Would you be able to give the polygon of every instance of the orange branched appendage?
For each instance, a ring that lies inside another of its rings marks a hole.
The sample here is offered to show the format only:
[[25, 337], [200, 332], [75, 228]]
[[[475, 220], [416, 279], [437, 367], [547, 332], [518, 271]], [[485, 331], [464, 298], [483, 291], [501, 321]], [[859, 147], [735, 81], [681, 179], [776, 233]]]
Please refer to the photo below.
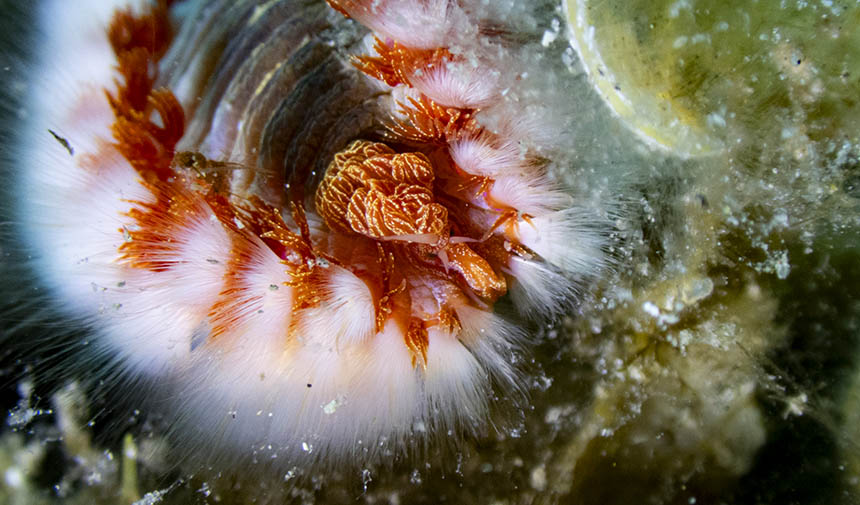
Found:
[[456, 313], [449, 309], [444, 307], [431, 318], [428, 321], [429, 324], [440, 327], [444, 331], [450, 334], [458, 335], [462, 327], [461, 323]]
[[405, 340], [406, 345], [412, 354], [412, 366], [414, 367], [418, 364], [419, 360], [424, 370], [427, 366], [427, 352], [429, 345], [429, 338], [427, 330], [425, 326], [425, 322], [417, 318], [411, 318], [408, 329], [406, 333]]
[[459, 273], [464, 278], [471, 289], [482, 298], [490, 300], [495, 300], [506, 293], [507, 287], [504, 278], [497, 275], [488, 261], [475, 252], [464, 243], [450, 244], [446, 249], [451, 269]]
[[476, 110], [445, 107], [422, 95], [417, 99], [409, 97], [409, 104], [397, 103], [401, 107], [400, 112], [405, 118], [390, 125], [386, 136], [394, 140], [436, 145], [445, 145], [449, 142], [468, 136], [477, 135], [482, 129], [475, 117]]
[[115, 53], [119, 55], [137, 48], [145, 49], [152, 56], [154, 61], [159, 60], [165, 53], [170, 43], [171, 35], [168, 12], [168, 0], [158, 0], [151, 6], [148, 13], [137, 16], [129, 9], [116, 12], [108, 30], [108, 39]]
[[[378, 240], [393, 242], [415, 249], [406, 257], [421, 256], [419, 247], [431, 247], [424, 255], [429, 258], [423, 263], [458, 273], [469, 287], [481, 298], [496, 299], [506, 291], [504, 280], [496, 274], [492, 266], [470, 250], [466, 244], [449, 244], [450, 228], [447, 208], [436, 200], [434, 193], [435, 172], [431, 161], [421, 153], [395, 153], [383, 144], [366, 141], [356, 141], [335, 157], [316, 193], [316, 209], [331, 229], [344, 233], [352, 233]], [[430, 259], [445, 256], [447, 261]]]
[[382, 81], [392, 87], [401, 84], [412, 85], [411, 80], [417, 71], [425, 71], [439, 65], [444, 65], [454, 59], [453, 55], [445, 48], [440, 48], [429, 50], [411, 49], [395, 42], [387, 44], [376, 37], [374, 49], [379, 56], [358, 56], [353, 58], [354, 65], [365, 74]]
[[192, 193], [184, 190], [181, 185], [167, 183], [156, 180], [142, 183], [158, 197], [154, 203], [132, 202], [138, 206], [128, 211], [128, 216], [136, 220], [136, 228], [132, 230], [125, 228], [119, 231], [123, 233], [124, 241], [119, 247], [120, 259], [133, 267], [158, 272], [169, 270], [174, 261], [179, 245], [174, 239], [178, 230], [186, 227], [188, 221], [197, 218], [203, 219], [205, 212], [202, 200]]
[[[182, 136], [184, 129], [184, 113], [181, 106], [169, 90], [157, 90], [149, 94], [147, 105], [143, 110], [128, 109], [126, 104], [116, 101], [115, 97], [109, 97], [116, 116], [113, 131], [118, 150], [141, 175], [146, 176], [153, 173], [159, 180], [166, 180], [172, 173], [171, 165], [174, 155], [174, 147]], [[158, 112], [163, 126], [156, 125], [150, 118], [153, 112]]]
[[[157, 76], [157, 63], [166, 51], [170, 41], [170, 28], [166, 1], [159, 1], [150, 10], [148, 14], [136, 16], [129, 10], [116, 12], [109, 28], [108, 37], [117, 59], [117, 69], [122, 79], [117, 82], [117, 92], [107, 95], [116, 119], [112, 129], [119, 151], [145, 179], [157, 178], [165, 181], [172, 173], [171, 164], [176, 144], [183, 135], [185, 119], [183, 109], [169, 89], [154, 90], [153, 86]], [[160, 116], [161, 127], [152, 118], [154, 112]]]
[[496, 271], [504, 263], [491, 263], [470, 248], [466, 243], [450, 243], [451, 227], [449, 220], [448, 198], [437, 200], [436, 168], [427, 156], [419, 152], [398, 153], [384, 144], [367, 141], [356, 141], [335, 156], [315, 194], [315, 209], [333, 233], [375, 242], [377, 266], [376, 330], [381, 331], [387, 320], [396, 317], [407, 324], [405, 343], [413, 355], [413, 365], [427, 367], [428, 327], [433, 326], [456, 336], [460, 331], [459, 319], [446, 307], [446, 298], [441, 295], [436, 301], [440, 309], [430, 317], [412, 305], [424, 295], [412, 293], [423, 286], [438, 285], [431, 292], [441, 293], [447, 290], [440, 285], [458, 286], [472, 293], [468, 296], [493, 301], [506, 292], [506, 282]]

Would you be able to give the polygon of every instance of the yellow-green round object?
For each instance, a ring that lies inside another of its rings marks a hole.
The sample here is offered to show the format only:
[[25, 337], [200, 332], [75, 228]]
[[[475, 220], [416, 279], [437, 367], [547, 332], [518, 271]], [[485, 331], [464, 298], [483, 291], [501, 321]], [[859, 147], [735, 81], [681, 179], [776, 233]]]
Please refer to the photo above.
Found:
[[847, 133], [855, 140], [860, 122], [860, 5], [856, 2], [836, 2], [829, 0], [753, 0], [742, 2], [711, 0], [565, 0], [570, 38], [598, 92], [615, 114], [648, 143], [686, 157], [719, 153], [748, 142], [788, 143], [795, 135], [811, 141], [839, 139]]

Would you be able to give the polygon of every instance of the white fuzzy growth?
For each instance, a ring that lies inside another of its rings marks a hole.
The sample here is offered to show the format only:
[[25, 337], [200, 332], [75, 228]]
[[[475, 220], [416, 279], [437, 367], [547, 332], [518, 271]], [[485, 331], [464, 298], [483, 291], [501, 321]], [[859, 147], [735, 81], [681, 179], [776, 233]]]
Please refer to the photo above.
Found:
[[526, 157], [525, 150], [521, 149], [518, 143], [512, 140], [501, 140], [492, 134], [484, 133], [479, 135], [467, 137], [455, 140], [449, 144], [449, 152], [456, 165], [470, 174], [495, 178], [506, 175], [525, 175], [534, 171]]
[[395, 40], [407, 47], [419, 49], [430, 49], [445, 46], [445, 39], [451, 27], [451, 12], [455, 7], [447, 0], [404, 1], [400, 0], [341, 0], [336, 2], [348, 12], [351, 17], [363, 25], [380, 34], [384, 38]]
[[[225, 326], [225, 333], [215, 338], [218, 349], [236, 349], [249, 345], [260, 346], [263, 341], [276, 352], [288, 333], [292, 317], [293, 290], [286, 285], [291, 279], [279, 257], [272, 252], [261, 240], [251, 235], [243, 235], [251, 249], [248, 260], [242, 265], [242, 273], [236, 290], [227, 295], [230, 306], [219, 309], [227, 312], [231, 315], [222, 319], [210, 320], [212, 324], [220, 324]], [[203, 337], [209, 336], [204, 332]]]
[[60, 0], [40, 2], [38, 13], [43, 33], [51, 35], [40, 39], [39, 64], [33, 76], [33, 98], [30, 102], [33, 114], [28, 126], [33, 130], [33, 138], [51, 138], [46, 130], [50, 128], [67, 139], [77, 152], [95, 152], [95, 139], [111, 139], [109, 127], [113, 120], [113, 115], [104, 96], [104, 89], [112, 89], [116, 76], [114, 55], [106, 36], [106, 29], [116, 8], [131, 6], [138, 10], [149, 2], [142, 0], [126, 1], [114, 0], [71, 2]]
[[[103, 91], [114, 88], [116, 60], [107, 38], [107, 27], [115, 9], [130, 6], [140, 12], [146, 1], [121, 2], [117, 1], [85, 2], [46, 1], [40, 5], [41, 30], [50, 36], [42, 38], [39, 64], [35, 69], [25, 138], [18, 154], [21, 177], [19, 193], [28, 197], [20, 203], [30, 248], [39, 253], [34, 259], [50, 292], [67, 311], [91, 322], [100, 321], [105, 342], [127, 365], [140, 372], [156, 372], [189, 351], [186, 342], [201, 320], [199, 314], [211, 296], [212, 286], [219, 286], [225, 258], [218, 230], [205, 220], [189, 231], [183, 253], [194, 259], [177, 264], [175, 272], [159, 276], [119, 264], [118, 248], [128, 239], [135, 224], [126, 214], [140, 202], [151, 202], [154, 196], [140, 184], [139, 176], [120, 154], [108, 145], [112, 138], [110, 127], [115, 119]], [[171, 295], [188, 301], [183, 306], [167, 303]], [[48, 130], [65, 139], [74, 153], [70, 153]], [[99, 151], [98, 161], [90, 157]]]
[[449, 336], [433, 335], [428, 352], [428, 372], [413, 366], [412, 355], [404, 344], [402, 329], [395, 324], [388, 324], [383, 332], [364, 342], [324, 347], [300, 338], [280, 345], [248, 344], [241, 351], [200, 354], [183, 374], [182, 383], [196, 385], [179, 393], [176, 406], [183, 414], [179, 424], [186, 442], [203, 447], [212, 442], [212, 434], [218, 434], [217, 442], [244, 460], [261, 451], [292, 463], [327, 461], [331, 464], [349, 458], [372, 459], [385, 449], [404, 450], [417, 426], [432, 427], [436, 430], [456, 429], [469, 423], [472, 417], [485, 415], [489, 386], [474, 358], [461, 344]]
[[481, 366], [473, 354], [455, 337], [447, 333], [432, 328], [428, 331], [429, 345], [427, 352], [427, 365], [424, 378], [424, 417], [429, 429], [444, 429], [464, 424], [481, 424], [487, 413], [489, 397], [486, 378]]
[[602, 240], [595, 230], [599, 220], [582, 209], [572, 208], [537, 216], [529, 220], [532, 222], [519, 221], [518, 234], [520, 242], [538, 254], [541, 258], [559, 269], [564, 273], [575, 278], [592, 277], [602, 265]]
[[546, 177], [533, 177], [529, 178], [518, 176], [503, 176], [495, 179], [489, 193], [494, 201], [515, 209], [522, 213], [533, 215], [543, 214], [569, 206], [573, 201], [570, 195], [554, 188]]
[[507, 267], [509, 273], [515, 280], [511, 286], [511, 294], [515, 306], [520, 313], [531, 318], [541, 318], [547, 315], [556, 316], [570, 303], [575, 292], [575, 286], [574, 281], [568, 278], [550, 264], [537, 260], [527, 260], [513, 256]]
[[[485, 132], [479, 135], [455, 140], [449, 144], [449, 153], [457, 166], [468, 173], [493, 178], [493, 183], [488, 194], [493, 202], [531, 215], [544, 214], [568, 207], [574, 202], [568, 193], [559, 190], [554, 182], [547, 176], [541, 173], [541, 168], [528, 158], [519, 142], [508, 136]], [[476, 195], [472, 203], [484, 208], [489, 207], [483, 197]]]
[[456, 312], [461, 324], [460, 340], [474, 355], [484, 371], [488, 375], [508, 393], [519, 392], [522, 382], [521, 371], [515, 363], [515, 356], [522, 348], [527, 338], [519, 327], [494, 313], [479, 309], [466, 305], [462, 305], [456, 308]]
[[331, 264], [328, 268], [331, 272], [324, 288], [327, 294], [319, 306], [303, 310], [299, 313], [298, 334], [306, 345], [314, 344], [326, 348], [338, 349], [344, 346], [365, 342], [371, 338], [375, 332], [375, 305], [370, 291], [365, 282], [349, 271]]
[[456, 61], [452, 62], [441, 62], [433, 67], [421, 69], [413, 74], [410, 78], [411, 84], [422, 93], [434, 101], [444, 106], [462, 108], [479, 108], [487, 105], [497, 98], [496, 77], [486, 68], [471, 65], [467, 62]]
[[505, 269], [514, 280], [511, 286], [511, 294], [518, 310], [523, 314], [536, 319], [546, 315], [557, 316], [576, 298], [582, 285], [597, 276], [605, 266], [604, 244], [602, 236], [596, 231], [601, 221], [582, 209], [571, 208], [534, 217], [527, 223], [524, 219], [518, 223], [517, 230], [519, 241], [540, 256], [532, 259], [512, 257]]
[[[66, 299], [72, 313], [95, 308], [90, 283], [102, 286], [113, 280], [113, 276], [89, 275], [81, 270], [90, 262], [110, 262], [123, 237], [117, 232], [131, 221], [122, 215], [133, 207], [131, 203], [117, 199], [116, 194], [127, 200], [150, 201], [153, 196], [138, 183], [136, 173], [116, 151], [105, 158], [99, 174], [81, 169], [79, 164], [90, 153], [96, 152], [100, 144], [111, 140], [110, 126], [114, 119], [103, 90], [113, 88], [115, 58], [106, 37], [106, 27], [115, 8], [126, 3], [117, 1], [91, 2], [68, 2], [55, 0], [43, 2], [40, 7], [41, 29], [51, 37], [44, 37], [40, 51], [40, 64], [33, 73], [29, 110], [31, 115], [25, 125], [26, 135], [18, 153], [19, 171], [22, 175], [18, 194], [28, 196], [21, 201], [22, 215], [27, 217], [26, 229], [32, 250], [45, 252], [38, 260], [57, 294]], [[74, 152], [74, 157], [50, 134], [49, 129], [67, 140]]]

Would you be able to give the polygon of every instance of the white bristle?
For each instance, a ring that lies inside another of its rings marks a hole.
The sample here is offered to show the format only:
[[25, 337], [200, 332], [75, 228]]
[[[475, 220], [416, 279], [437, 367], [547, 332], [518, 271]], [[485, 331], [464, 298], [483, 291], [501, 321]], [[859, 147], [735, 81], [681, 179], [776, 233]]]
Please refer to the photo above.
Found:
[[480, 108], [492, 102], [497, 96], [496, 80], [490, 69], [474, 66], [467, 62], [457, 61], [450, 62], [446, 61], [429, 68], [421, 69], [410, 77], [411, 84], [418, 90], [432, 100], [442, 105], [461, 108]]
[[526, 339], [521, 329], [517, 326], [496, 314], [466, 305], [457, 306], [456, 312], [461, 324], [462, 330], [460, 339], [463, 343], [476, 357], [483, 367], [486, 373], [507, 390], [513, 392], [519, 389], [521, 371], [518, 370], [514, 362], [514, 355], [521, 351]]
[[489, 177], [495, 177], [509, 175], [523, 175], [534, 172], [534, 168], [530, 166], [525, 153], [515, 141], [506, 139], [501, 141], [493, 134], [485, 133], [479, 135], [466, 137], [455, 140], [449, 144], [449, 152], [456, 165], [470, 174]]
[[507, 267], [514, 280], [511, 287], [511, 293], [515, 306], [520, 313], [532, 318], [537, 318], [546, 314], [557, 315], [570, 303], [571, 298], [574, 293], [575, 285], [556, 268], [544, 262], [513, 257]]
[[185, 414], [180, 424], [190, 443], [204, 445], [212, 433], [217, 433], [239, 454], [248, 457], [262, 444], [286, 460], [305, 462], [358, 456], [363, 447], [357, 441], [364, 440], [371, 455], [382, 449], [375, 443], [386, 438], [399, 444], [408, 436], [415, 422], [421, 421], [423, 410], [419, 371], [413, 368], [410, 353], [402, 343], [402, 334], [396, 325], [388, 325], [384, 331], [368, 342], [335, 348], [321, 348], [315, 345], [292, 345], [278, 352], [277, 346], [262, 345], [236, 352], [226, 351], [217, 355], [200, 354], [184, 372], [183, 382], [191, 381], [198, 386], [182, 392], [175, 400]]
[[328, 293], [319, 306], [300, 311], [298, 315], [298, 336], [307, 344], [315, 344], [338, 349], [342, 346], [366, 342], [375, 334], [375, 307], [372, 295], [366, 283], [349, 271], [337, 266], [328, 266], [331, 271], [324, 289]]
[[560, 269], [563, 273], [577, 277], [590, 277], [601, 267], [603, 259], [601, 237], [594, 231], [599, 220], [582, 209], [571, 208], [534, 217], [527, 221], [519, 221], [518, 233], [521, 243], [540, 255], [544, 260]]
[[474, 422], [487, 416], [488, 382], [480, 365], [473, 355], [455, 336], [432, 328], [429, 332], [429, 345], [427, 353], [427, 365], [424, 377], [424, 418], [433, 430], [461, 428], [463, 423]]
[[407, 47], [419, 49], [430, 49], [444, 45], [445, 38], [449, 31], [451, 22], [450, 11], [454, 8], [448, 0], [429, 0], [418, 2], [406, 2], [399, 0], [376, 0], [369, 2], [358, 0], [344, 0], [339, 2], [355, 20], [386, 38], [395, 40]]
[[537, 215], [568, 207], [573, 203], [572, 197], [568, 194], [554, 188], [547, 178], [541, 177], [502, 176], [495, 179], [489, 193], [493, 201], [500, 203], [526, 214]]
[[[98, 315], [93, 319], [104, 327], [104, 333], [115, 350], [132, 370], [152, 374], [190, 354], [195, 332], [205, 323], [209, 309], [217, 300], [229, 258], [231, 244], [226, 231], [201, 201], [195, 212], [188, 214], [187, 226], [176, 234], [175, 251], [154, 255], [152, 259], [162, 262], [167, 270], [156, 272], [126, 266], [110, 255], [102, 254], [83, 264], [71, 265], [77, 277], [89, 276], [102, 279], [88, 296], [99, 300]], [[116, 228], [101, 230], [106, 236], [110, 232], [120, 235]]]

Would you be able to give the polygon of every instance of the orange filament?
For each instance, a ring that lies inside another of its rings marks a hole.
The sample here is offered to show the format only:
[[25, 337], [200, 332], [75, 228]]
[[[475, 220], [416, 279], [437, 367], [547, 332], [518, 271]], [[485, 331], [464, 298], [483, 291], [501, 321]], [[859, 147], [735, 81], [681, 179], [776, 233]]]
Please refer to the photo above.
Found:
[[[115, 116], [115, 122], [112, 127], [117, 149], [146, 180], [154, 177], [166, 181], [172, 173], [170, 166], [173, 159], [175, 145], [183, 135], [185, 119], [183, 109], [169, 89], [154, 90], [153, 86], [157, 76], [157, 63], [166, 51], [170, 41], [170, 28], [166, 0], [162, 0], [153, 5], [147, 14], [136, 16], [129, 10], [119, 11], [114, 15], [108, 31], [108, 38], [118, 61], [117, 68], [122, 79], [116, 83], [117, 90], [114, 94], [106, 93]], [[154, 122], [152, 117], [155, 112], [160, 116], [161, 126]]]
[[180, 246], [175, 239], [182, 229], [188, 227], [188, 222], [194, 219], [203, 220], [208, 217], [202, 198], [193, 192], [185, 190], [181, 184], [163, 182], [156, 180], [141, 183], [158, 197], [153, 203], [131, 202], [137, 205], [126, 214], [137, 222], [135, 229], [124, 228], [119, 230], [123, 235], [123, 243], [119, 246], [120, 258], [132, 267], [145, 269], [156, 272], [168, 271], [176, 259]]
[[454, 60], [454, 56], [445, 48], [440, 48], [428, 50], [410, 49], [394, 41], [389, 45], [383, 42], [379, 38], [375, 38], [374, 50], [378, 53], [379, 57], [365, 56], [354, 57], [353, 62], [356, 67], [366, 74], [384, 82], [391, 87], [401, 84], [411, 85], [411, 79], [417, 71], [424, 71]]
[[400, 107], [400, 113], [406, 118], [391, 125], [387, 134], [392, 140], [397, 140], [425, 144], [446, 145], [450, 141], [479, 133], [482, 129], [475, 118], [476, 111], [472, 109], [462, 109], [443, 106], [422, 95], [417, 99], [408, 97], [409, 104], [397, 103]]
[[405, 341], [406, 345], [412, 354], [412, 366], [414, 367], [418, 364], [419, 360], [424, 370], [427, 366], [427, 352], [429, 345], [429, 336], [424, 321], [417, 318], [410, 319], [408, 330], [406, 331]]

